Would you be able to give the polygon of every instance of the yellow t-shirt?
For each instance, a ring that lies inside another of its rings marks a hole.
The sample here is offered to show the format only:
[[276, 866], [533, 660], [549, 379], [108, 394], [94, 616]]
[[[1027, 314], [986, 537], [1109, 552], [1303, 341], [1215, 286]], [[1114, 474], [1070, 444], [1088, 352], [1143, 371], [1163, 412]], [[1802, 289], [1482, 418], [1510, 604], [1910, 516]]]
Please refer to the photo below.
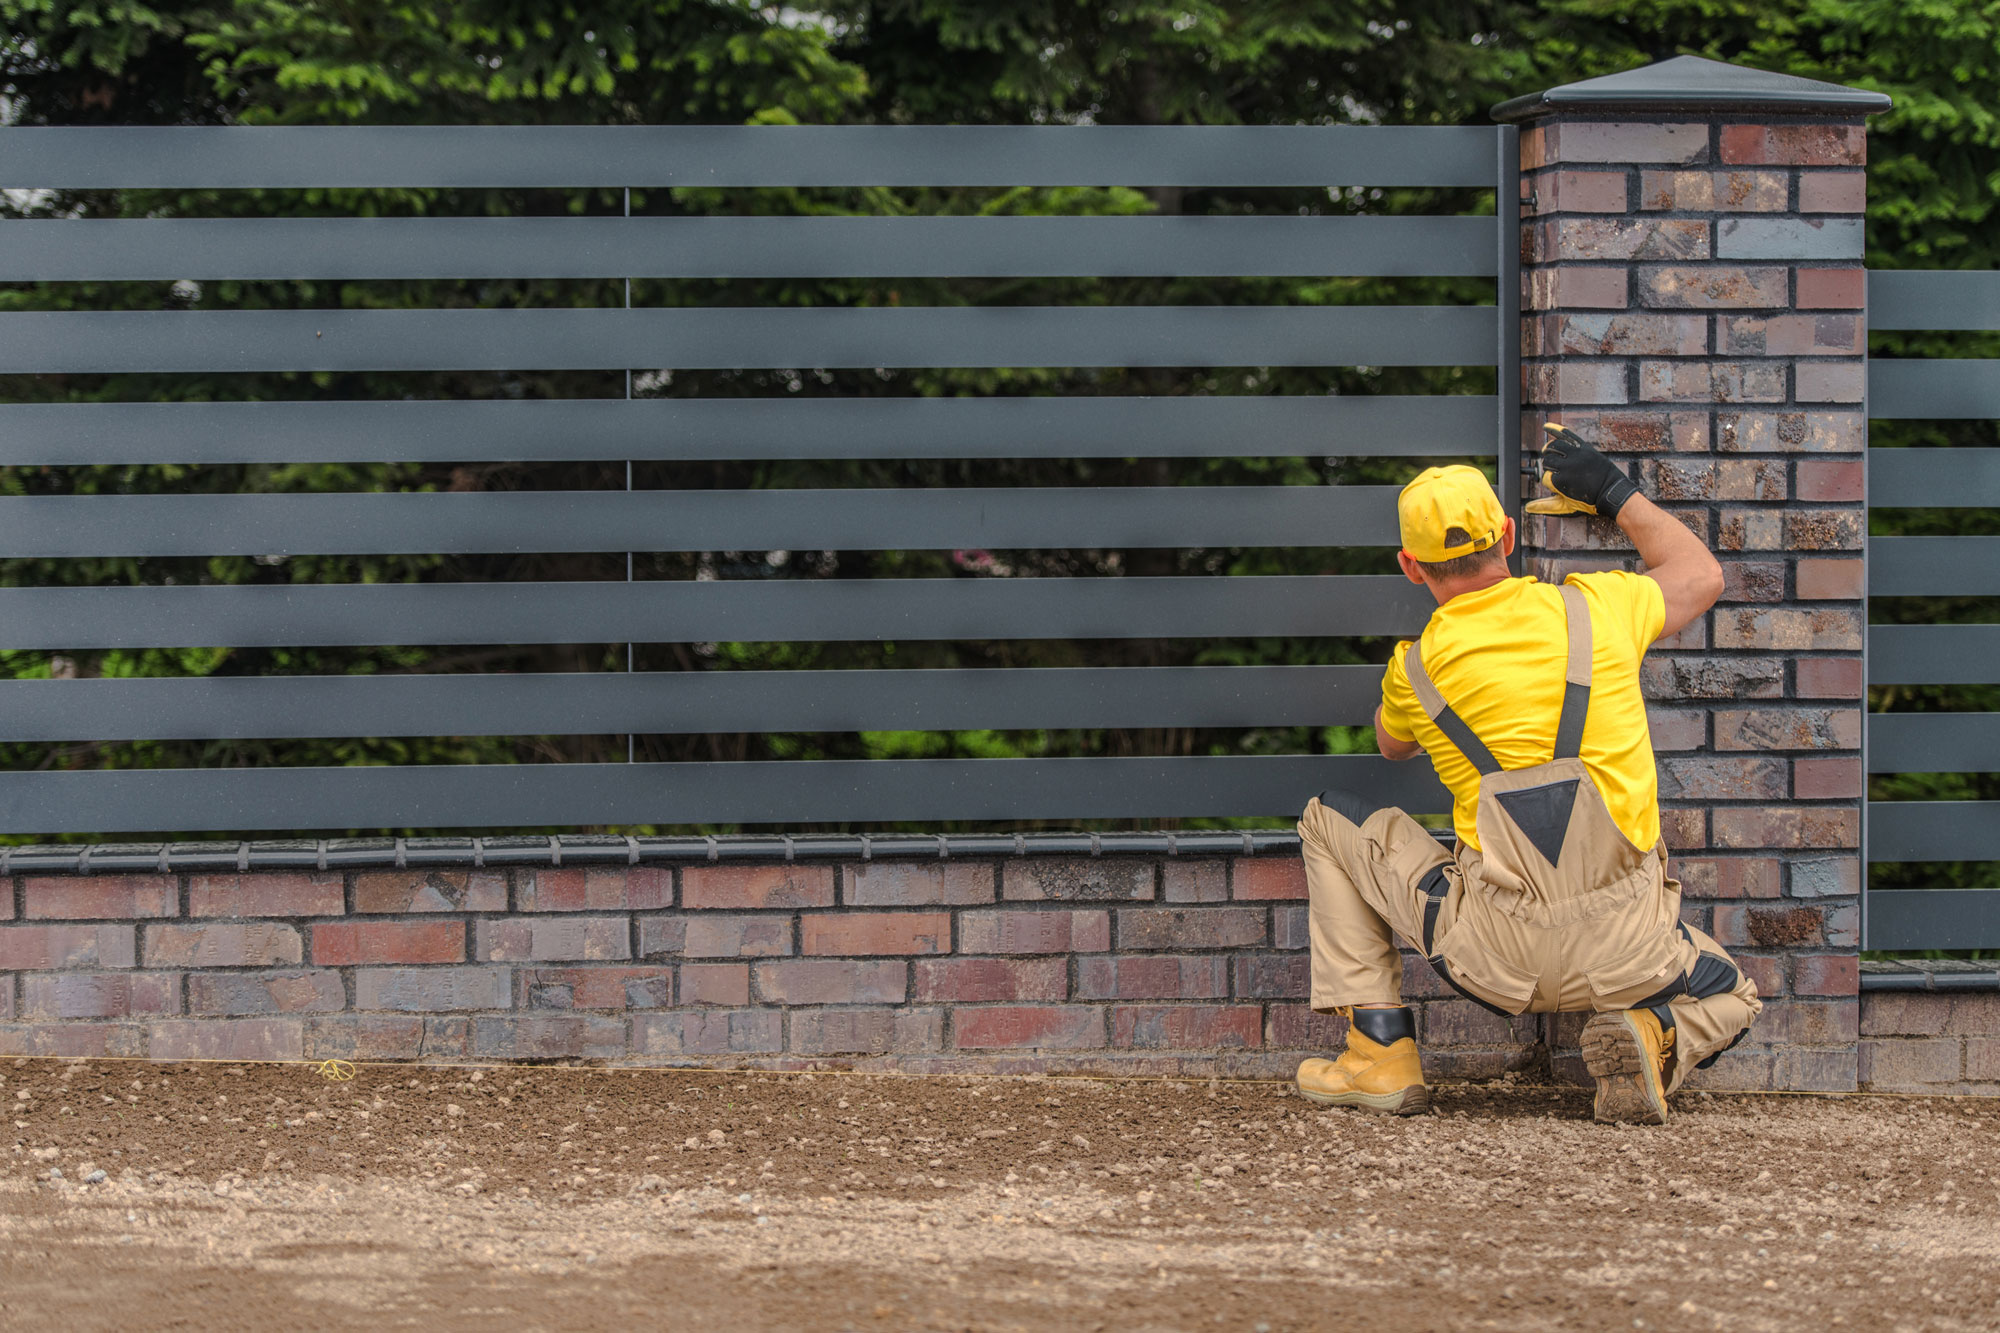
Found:
[[[1437, 608], [1421, 635], [1423, 663], [1443, 698], [1506, 770], [1550, 761], [1564, 692], [1567, 655], [1566, 621], [1560, 592], [1532, 577], [1518, 577], [1452, 599]], [[1619, 828], [1640, 848], [1652, 848], [1660, 834], [1655, 763], [1639, 676], [1642, 656], [1664, 627], [1664, 598], [1658, 583], [1646, 576], [1615, 571], [1572, 575], [1566, 581], [1582, 589], [1590, 610], [1593, 633], [1592, 689], [1580, 756]], [[1453, 799], [1456, 834], [1475, 849], [1479, 774], [1426, 716], [1404, 669], [1407, 641], [1398, 644], [1383, 679], [1382, 725], [1392, 738], [1421, 743]]]

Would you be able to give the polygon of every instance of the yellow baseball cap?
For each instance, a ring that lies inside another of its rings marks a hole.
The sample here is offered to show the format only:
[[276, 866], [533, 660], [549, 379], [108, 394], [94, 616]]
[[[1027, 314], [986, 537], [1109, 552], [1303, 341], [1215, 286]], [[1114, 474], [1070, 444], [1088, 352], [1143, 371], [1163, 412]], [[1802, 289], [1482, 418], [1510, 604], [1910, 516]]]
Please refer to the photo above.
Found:
[[[1401, 490], [1397, 502], [1402, 549], [1418, 562], [1434, 564], [1484, 550], [1500, 542], [1505, 518], [1498, 496], [1482, 473], [1466, 464], [1427, 468]], [[1471, 539], [1447, 546], [1446, 533], [1455, 527], [1470, 535]]]

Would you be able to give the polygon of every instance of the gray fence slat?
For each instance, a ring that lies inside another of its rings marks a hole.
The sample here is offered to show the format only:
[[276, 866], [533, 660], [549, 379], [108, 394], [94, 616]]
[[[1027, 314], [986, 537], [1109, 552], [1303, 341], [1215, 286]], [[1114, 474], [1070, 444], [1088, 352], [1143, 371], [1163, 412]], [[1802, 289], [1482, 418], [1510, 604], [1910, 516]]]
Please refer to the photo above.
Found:
[[1871, 331], [1919, 330], [1968, 331], [2000, 329], [2000, 272], [1985, 270], [1936, 271], [1910, 270], [1871, 270], [1867, 280], [1867, 322]]
[[2000, 537], [1876, 537], [1869, 540], [1868, 593], [1873, 596], [1974, 596], [2000, 594]]
[[1869, 358], [1867, 365], [1868, 412], [1875, 419], [1980, 419], [2000, 417], [2000, 360], [1963, 359], [1907, 360]]
[[1880, 713], [1869, 716], [1867, 755], [1870, 773], [2000, 772], [2000, 713]]
[[1868, 502], [1871, 507], [1955, 508], [2000, 506], [2000, 448], [1872, 448], [1868, 454]]
[[1398, 396], [881, 398], [141, 403], [0, 405], [0, 466], [144, 463], [641, 459], [1204, 457], [1288, 455], [1417, 456], [1494, 453], [1496, 398], [1469, 396]]
[[77, 312], [0, 314], [0, 373], [83, 373], [573, 369], [672, 367], [679, 369], [1054, 366], [1491, 365], [1497, 352], [1497, 320], [1489, 307], [1145, 307], [677, 308], [381, 311]]
[[248, 494], [0, 498], [0, 557], [75, 558], [129, 556], [767, 550], [865, 550], [1227, 547], [1397, 545], [1396, 487], [1243, 487], [972, 488], [583, 492]]
[[1872, 891], [1868, 894], [1868, 948], [1890, 951], [1987, 949], [2000, 946], [2000, 889], [1900, 889]]
[[806, 217], [16, 220], [0, 253], [0, 282], [245, 279], [932, 277], [1084, 276], [1494, 275], [1492, 217]]
[[28, 833], [380, 828], [477, 828], [730, 823], [779, 824], [1173, 817], [1292, 817], [1326, 785], [1352, 786], [1417, 812], [1443, 811], [1450, 802], [1427, 765], [1395, 764], [1376, 756], [1219, 757], [830, 761], [76, 771], [0, 773], [0, 833]]
[[1868, 669], [1870, 685], [1907, 684], [1979, 684], [2000, 683], [2000, 625], [1876, 625], [1868, 630]]
[[1498, 130], [1485, 127], [483, 127], [389, 126], [375, 127], [13, 128], [0, 137], [0, 188], [118, 189], [127, 188], [842, 186], [1180, 185], [1185, 186], [1494, 186], [1493, 143]]
[[1367, 724], [1378, 699], [1382, 669], [1374, 666], [1301, 666], [526, 674], [297, 677], [136, 678], [0, 681], [0, 740], [29, 741], [492, 735], [549, 735], [1156, 727], [1240, 727]]
[[2000, 801], [1870, 802], [1866, 806], [1868, 860], [1872, 863], [1934, 861], [1980, 861], [1996, 859], [1996, 837], [2000, 837]]
[[881, 579], [702, 582], [178, 586], [0, 589], [0, 648], [61, 650], [124, 647], [768, 641], [970, 640], [1161, 637], [1408, 635], [1421, 629], [1435, 603], [1401, 576], [1258, 576], [1240, 577]]

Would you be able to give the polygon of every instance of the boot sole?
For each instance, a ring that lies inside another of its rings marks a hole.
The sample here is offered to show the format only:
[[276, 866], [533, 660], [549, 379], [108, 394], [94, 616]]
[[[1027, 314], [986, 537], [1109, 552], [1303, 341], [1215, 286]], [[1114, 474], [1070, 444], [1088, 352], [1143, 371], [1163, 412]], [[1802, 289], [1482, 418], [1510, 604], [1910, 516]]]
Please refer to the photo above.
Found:
[[1584, 1024], [1580, 1044], [1585, 1066], [1597, 1083], [1593, 1118], [1600, 1122], [1664, 1125], [1667, 1115], [1664, 1093], [1643, 1042], [1624, 1011], [1596, 1014]]
[[1427, 1085], [1418, 1084], [1392, 1093], [1374, 1094], [1355, 1092], [1339, 1094], [1329, 1094], [1314, 1092], [1301, 1087], [1297, 1089], [1303, 1097], [1315, 1104], [1351, 1107], [1375, 1113], [1402, 1115], [1416, 1115], [1428, 1113], [1430, 1109], [1430, 1091]]

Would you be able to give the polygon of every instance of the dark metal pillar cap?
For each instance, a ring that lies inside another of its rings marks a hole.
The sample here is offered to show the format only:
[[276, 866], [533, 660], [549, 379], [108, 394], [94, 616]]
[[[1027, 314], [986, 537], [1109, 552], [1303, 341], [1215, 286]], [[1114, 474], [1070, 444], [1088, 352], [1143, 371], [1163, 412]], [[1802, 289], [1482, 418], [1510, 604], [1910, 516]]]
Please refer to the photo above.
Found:
[[1887, 94], [1797, 76], [1758, 70], [1693, 56], [1681, 56], [1632, 70], [1572, 83], [1505, 101], [1492, 108], [1491, 116], [1499, 122], [1516, 122], [1564, 112], [1686, 112], [1751, 111], [1797, 115], [1871, 115], [1888, 110], [1893, 103]]

